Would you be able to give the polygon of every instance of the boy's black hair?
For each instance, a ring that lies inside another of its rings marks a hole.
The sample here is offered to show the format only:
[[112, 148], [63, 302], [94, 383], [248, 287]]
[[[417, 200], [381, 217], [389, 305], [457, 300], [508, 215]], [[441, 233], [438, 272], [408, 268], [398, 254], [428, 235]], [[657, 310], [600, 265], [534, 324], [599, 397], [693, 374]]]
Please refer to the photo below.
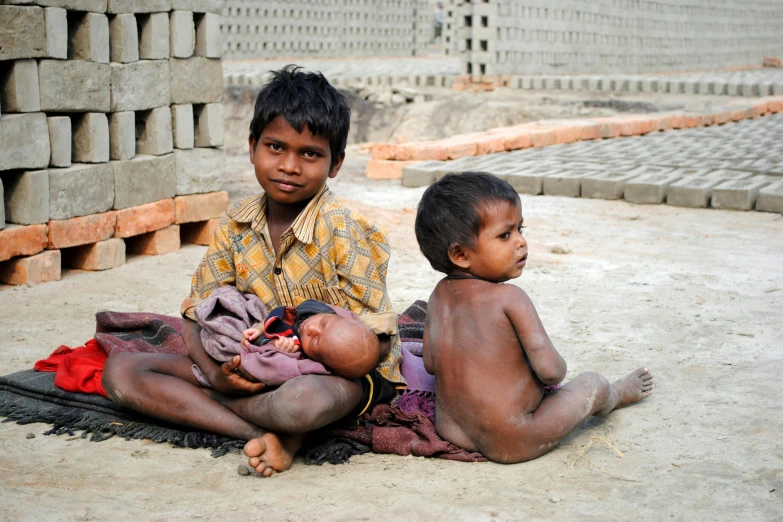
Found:
[[510, 184], [500, 178], [484, 172], [449, 173], [426, 189], [419, 204], [415, 224], [415, 234], [421, 250], [434, 269], [447, 274], [456, 268], [448, 257], [449, 248], [456, 243], [472, 247], [483, 225], [482, 218], [482, 207], [493, 202], [503, 201], [513, 205], [519, 204], [519, 196]]
[[288, 65], [277, 71], [272, 71], [273, 79], [261, 89], [256, 99], [253, 118], [250, 124], [250, 136], [257, 141], [266, 126], [279, 116], [283, 116], [288, 123], [298, 132], [302, 132], [305, 124], [314, 135], [324, 136], [329, 140], [332, 166], [338, 157], [345, 150], [350, 124], [350, 109], [344, 96], [337, 91], [321, 73], [302, 72], [300, 66]]

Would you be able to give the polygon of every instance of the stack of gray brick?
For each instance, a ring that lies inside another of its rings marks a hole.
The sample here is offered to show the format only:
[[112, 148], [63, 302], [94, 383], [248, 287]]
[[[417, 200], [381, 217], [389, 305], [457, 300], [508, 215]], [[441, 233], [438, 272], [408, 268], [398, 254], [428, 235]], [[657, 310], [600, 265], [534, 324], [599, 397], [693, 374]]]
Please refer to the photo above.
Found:
[[220, 14], [223, 0], [23, 0], [0, 2], [0, 187], [0, 230], [8, 224], [33, 225], [131, 207], [181, 195], [221, 190], [224, 167]]
[[[686, 0], [679, 2], [629, 2], [581, 0], [554, 2], [543, 0], [454, 0], [456, 26], [454, 34], [463, 64], [463, 74], [478, 76], [555, 73], [631, 73], [700, 70], [760, 64], [764, 56], [783, 56], [783, 42], [780, 38], [783, 10], [779, 1], [757, 0], [740, 1]], [[675, 92], [689, 92], [697, 87], [697, 83], [676, 83], [669, 86]], [[738, 95], [753, 96], [755, 87], [747, 88], [739, 82], [731, 87]], [[637, 83], [621, 86], [628, 90], [638, 90]]]
[[432, 38], [432, 11], [429, 0], [291, 0], [284, 2], [269, 0], [227, 0], [220, 29], [223, 35], [223, 55], [230, 59], [322, 56], [337, 57], [386, 56], [407, 56], [421, 54], [428, 46]]

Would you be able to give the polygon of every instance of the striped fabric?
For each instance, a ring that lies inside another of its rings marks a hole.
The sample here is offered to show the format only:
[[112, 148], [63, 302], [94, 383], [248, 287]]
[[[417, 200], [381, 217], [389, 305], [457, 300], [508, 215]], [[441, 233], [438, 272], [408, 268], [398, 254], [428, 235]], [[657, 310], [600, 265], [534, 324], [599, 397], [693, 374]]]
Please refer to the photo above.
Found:
[[256, 294], [269, 310], [282, 306], [296, 306], [311, 299], [347, 308], [371, 324], [376, 332], [379, 317], [388, 323], [386, 333], [394, 334], [390, 354], [377, 368], [384, 378], [396, 384], [406, 383], [400, 373], [401, 355], [395, 314], [384, 314], [392, 309], [386, 288], [386, 279], [390, 250], [385, 232], [362, 216], [352, 213], [324, 186], [281, 237], [280, 251], [276, 256], [269, 236], [266, 214], [266, 194], [242, 201], [229, 210], [194, 275], [190, 295], [182, 304], [183, 316], [190, 317], [195, 306], [215, 289], [224, 285], [235, 285], [240, 292]]

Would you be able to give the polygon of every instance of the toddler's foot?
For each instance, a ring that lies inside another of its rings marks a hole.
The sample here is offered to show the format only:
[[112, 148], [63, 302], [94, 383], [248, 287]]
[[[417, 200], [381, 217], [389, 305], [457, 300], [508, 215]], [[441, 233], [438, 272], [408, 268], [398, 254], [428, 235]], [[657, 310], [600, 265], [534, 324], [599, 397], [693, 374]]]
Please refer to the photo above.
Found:
[[293, 458], [303, 442], [303, 436], [288, 436], [280, 437], [272, 432], [268, 432], [263, 435], [247, 442], [244, 448], [244, 453], [249, 457], [248, 464], [258, 473], [266, 477], [270, 477], [276, 473], [290, 469]]
[[618, 396], [618, 402], [614, 409], [630, 405], [640, 401], [653, 393], [654, 384], [653, 375], [647, 367], [641, 367], [615, 382], [612, 386], [615, 390]]

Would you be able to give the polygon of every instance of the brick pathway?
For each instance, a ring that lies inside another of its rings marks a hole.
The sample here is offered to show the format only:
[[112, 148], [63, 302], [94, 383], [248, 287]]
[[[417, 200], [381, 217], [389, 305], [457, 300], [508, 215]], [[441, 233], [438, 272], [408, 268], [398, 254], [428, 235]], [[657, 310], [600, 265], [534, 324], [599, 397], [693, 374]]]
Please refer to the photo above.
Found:
[[625, 200], [636, 203], [665, 203], [680, 206], [783, 212], [783, 148], [779, 139], [783, 134], [783, 113], [772, 116], [718, 126], [654, 133], [642, 136], [589, 141], [479, 156], [473, 156], [445, 162], [425, 162], [403, 168], [403, 185], [414, 186], [434, 172], [437, 177], [447, 172], [473, 170], [487, 171], [506, 179], [521, 193]]

